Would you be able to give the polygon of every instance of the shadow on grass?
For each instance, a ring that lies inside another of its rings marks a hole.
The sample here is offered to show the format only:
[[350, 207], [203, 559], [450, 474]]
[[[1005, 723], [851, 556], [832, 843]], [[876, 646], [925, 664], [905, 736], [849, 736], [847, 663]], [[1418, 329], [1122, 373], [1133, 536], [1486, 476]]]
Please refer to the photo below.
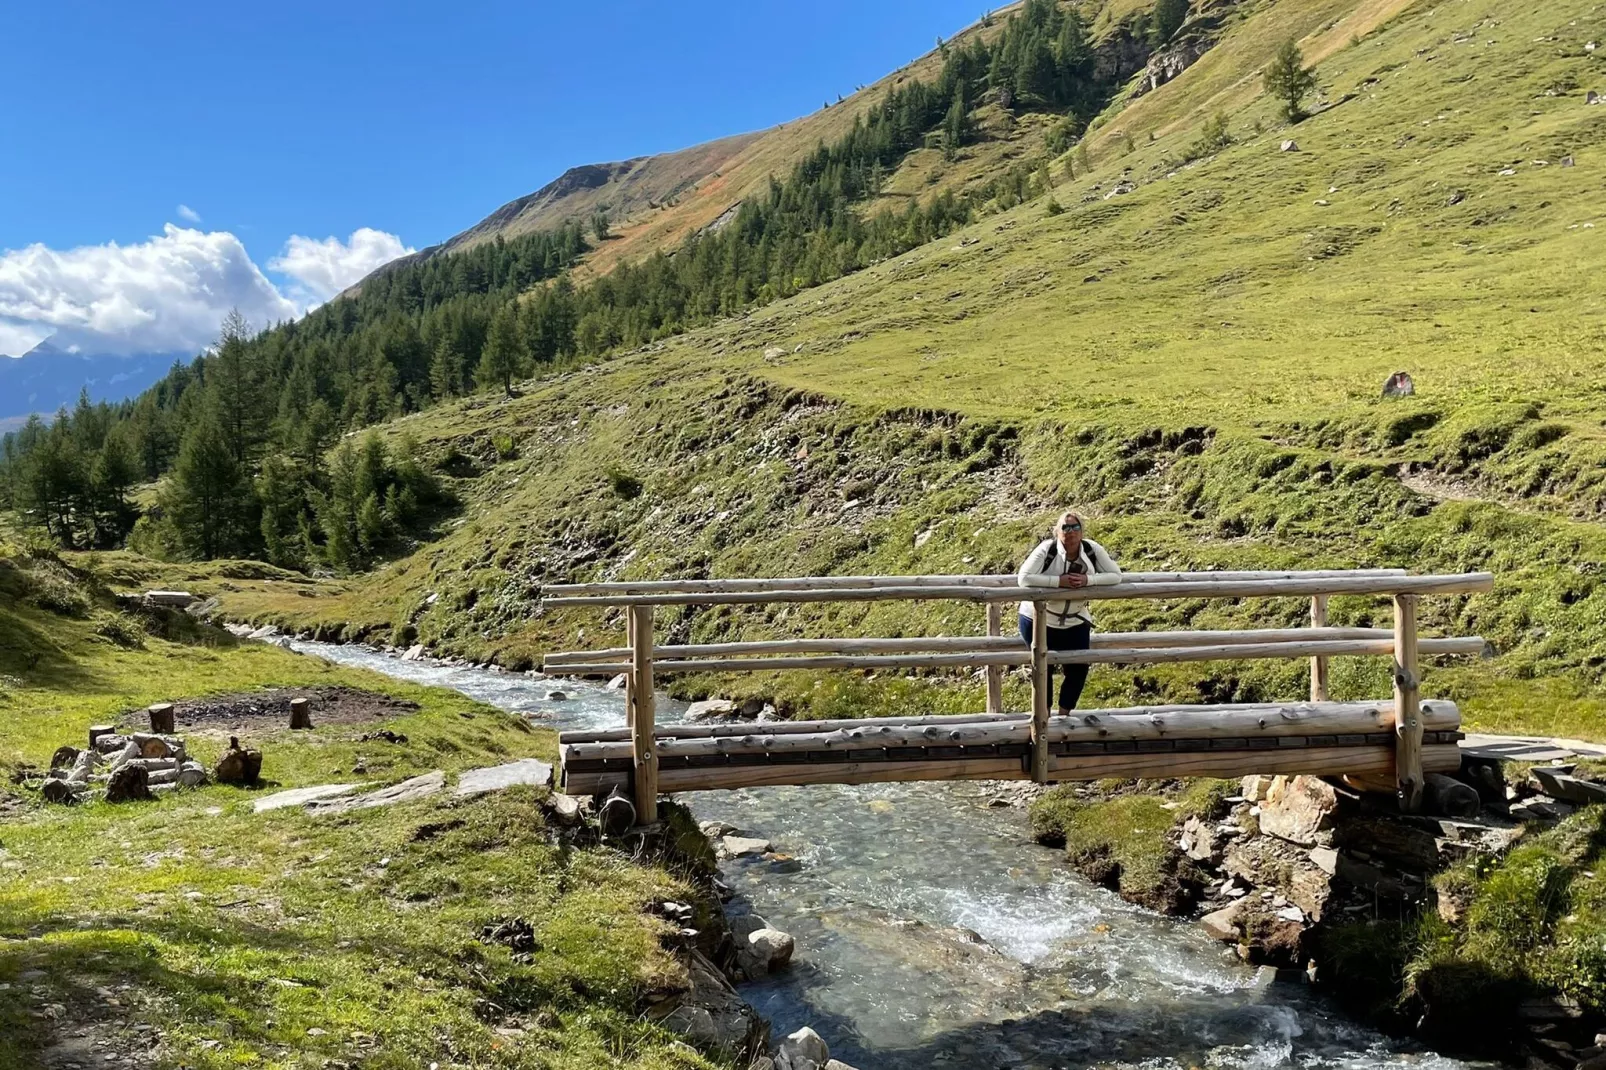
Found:
[[13, 610], [0, 609], [0, 673], [17, 676], [31, 684], [47, 683], [55, 688], [90, 688], [96, 685], [98, 678], [85, 670], [80, 660], [75, 658], [45, 629], [31, 622]]

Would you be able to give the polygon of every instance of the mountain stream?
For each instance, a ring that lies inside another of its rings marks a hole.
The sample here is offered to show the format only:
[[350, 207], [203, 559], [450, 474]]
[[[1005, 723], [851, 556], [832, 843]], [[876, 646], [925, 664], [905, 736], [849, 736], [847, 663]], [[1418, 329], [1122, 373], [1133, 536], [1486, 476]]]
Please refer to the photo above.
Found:
[[[1245, 964], [1191, 924], [1149, 913], [1079, 878], [1052, 851], [1032, 843], [1022, 810], [987, 806], [995, 791], [979, 783], [759, 788], [683, 795], [700, 821], [720, 820], [767, 841], [795, 862], [738, 859], [724, 864], [725, 879], [738, 893], [729, 910], [756, 912], [797, 941], [789, 970], [741, 987], [743, 996], [771, 1021], [776, 1038], [807, 1024], [817, 1029], [836, 1057], [862, 1070], [1135, 1067], [1151, 1070], [1418, 1067], [1448, 1070], [1465, 1066], [1356, 1024], [1305, 984], [1278, 980]], [[623, 693], [583, 682], [401, 660], [364, 647], [295, 642], [295, 650], [419, 683], [448, 687], [558, 730], [621, 726]], [[659, 720], [674, 721], [685, 707], [660, 695]]]

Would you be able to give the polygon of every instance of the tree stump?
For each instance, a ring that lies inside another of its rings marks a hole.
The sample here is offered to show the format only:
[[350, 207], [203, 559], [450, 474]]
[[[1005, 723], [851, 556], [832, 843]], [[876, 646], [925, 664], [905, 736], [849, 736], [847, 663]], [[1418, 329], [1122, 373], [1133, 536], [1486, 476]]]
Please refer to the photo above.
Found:
[[169, 703], [152, 704], [148, 709], [151, 732], [161, 734], [173, 734], [175, 730], [175, 717], [173, 704]]
[[229, 748], [220, 759], [214, 769], [214, 777], [219, 783], [238, 785], [254, 785], [258, 780], [262, 763], [262, 756], [259, 751], [241, 749], [236, 737], [231, 737]]
[[310, 713], [310, 700], [305, 698], [295, 698], [290, 700], [290, 730], [313, 729]]
[[149, 787], [149, 774], [145, 768], [130, 763], [119, 767], [113, 771], [107, 785], [106, 798], [107, 803], [118, 803], [128, 801], [147, 800], [152, 798]]
[[104, 736], [109, 736], [115, 734], [116, 730], [116, 725], [100, 725], [96, 726], [91, 726], [88, 731], [88, 743], [90, 748], [94, 749], [98, 740]]

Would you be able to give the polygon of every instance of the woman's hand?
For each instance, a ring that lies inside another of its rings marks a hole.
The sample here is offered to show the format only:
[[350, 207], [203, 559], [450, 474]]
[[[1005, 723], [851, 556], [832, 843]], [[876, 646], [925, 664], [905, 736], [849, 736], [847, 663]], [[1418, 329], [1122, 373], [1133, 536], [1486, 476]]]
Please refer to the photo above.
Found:
[[1061, 576], [1058, 585], [1063, 588], [1081, 588], [1087, 586], [1088, 582], [1088, 577], [1084, 574], [1068, 573]]

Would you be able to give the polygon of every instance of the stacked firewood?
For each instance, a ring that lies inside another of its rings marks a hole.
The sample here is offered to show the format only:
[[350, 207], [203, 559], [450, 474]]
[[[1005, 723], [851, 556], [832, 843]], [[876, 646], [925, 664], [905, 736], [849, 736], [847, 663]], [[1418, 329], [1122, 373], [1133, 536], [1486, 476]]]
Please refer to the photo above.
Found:
[[108, 803], [150, 798], [159, 793], [204, 784], [209, 778], [204, 766], [188, 757], [183, 740], [175, 735], [151, 733], [118, 734], [110, 725], [90, 728], [88, 748], [64, 746], [56, 751], [40, 792], [46, 801], [67, 804], [82, 802], [103, 795]]

